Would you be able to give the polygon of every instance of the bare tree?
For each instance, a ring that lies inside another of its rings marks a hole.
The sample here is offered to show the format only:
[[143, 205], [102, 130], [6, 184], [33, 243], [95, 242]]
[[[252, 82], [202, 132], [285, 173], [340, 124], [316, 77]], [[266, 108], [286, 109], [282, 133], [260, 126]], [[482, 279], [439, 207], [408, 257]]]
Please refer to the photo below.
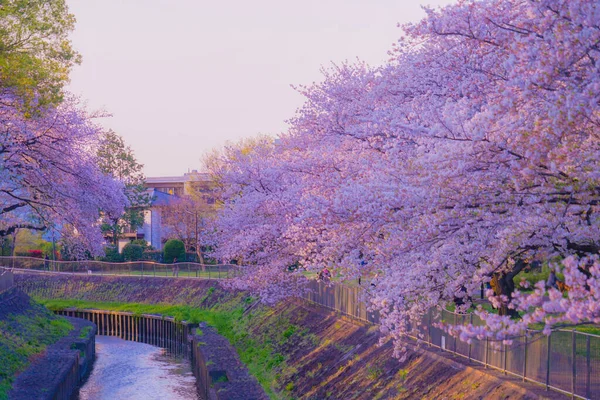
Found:
[[210, 204], [209, 197], [200, 193], [192, 193], [176, 199], [167, 205], [161, 206], [162, 224], [168, 228], [170, 238], [175, 238], [184, 242], [186, 252], [195, 252], [201, 264], [205, 263], [202, 245], [207, 244], [206, 241], [208, 226], [207, 221], [212, 218], [215, 210], [214, 206]]

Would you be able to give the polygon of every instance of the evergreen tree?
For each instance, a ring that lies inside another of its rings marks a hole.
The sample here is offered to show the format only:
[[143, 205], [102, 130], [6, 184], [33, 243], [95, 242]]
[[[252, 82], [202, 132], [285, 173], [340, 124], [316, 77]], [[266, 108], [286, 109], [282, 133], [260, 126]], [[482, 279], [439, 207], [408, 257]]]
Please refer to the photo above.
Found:
[[123, 214], [115, 215], [106, 214], [102, 228], [105, 233], [110, 233], [114, 244], [116, 244], [120, 235], [122, 235], [124, 228], [128, 227], [133, 231], [142, 226], [144, 222], [144, 210], [151, 204], [151, 198], [144, 188], [145, 177], [142, 170], [144, 166], [137, 162], [133, 150], [125, 144], [123, 138], [111, 130], [105, 132], [97, 154], [100, 171], [123, 183], [124, 191], [129, 203]]

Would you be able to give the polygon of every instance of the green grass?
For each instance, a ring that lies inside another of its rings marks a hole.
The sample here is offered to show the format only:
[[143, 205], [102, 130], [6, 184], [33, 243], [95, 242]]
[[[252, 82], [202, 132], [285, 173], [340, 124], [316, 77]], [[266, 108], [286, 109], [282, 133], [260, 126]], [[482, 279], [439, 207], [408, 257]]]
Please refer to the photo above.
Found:
[[295, 325], [290, 325], [283, 333], [283, 337], [287, 339], [287, 338], [291, 337], [297, 330], [299, 328]]
[[[520, 283], [522, 280], [526, 280], [532, 288], [538, 281], [547, 281], [550, 273], [550, 268], [546, 264], [539, 269], [531, 271], [522, 271], [513, 278], [513, 280], [515, 287], [526, 291], [525, 289], [521, 288]], [[560, 272], [555, 275], [558, 279], [564, 282], [564, 275]]]
[[79, 336], [80, 339], [84, 339], [88, 337], [89, 334], [93, 327], [87, 326], [81, 329]]
[[16, 374], [28, 367], [30, 358], [40, 353], [49, 345], [54, 343], [59, 339], [67, 335], [74, 327], [67, 320], [56, 316], [40, 308], [26, 315], [12, 315], [0, 322], [0, 400], [6, 400]]
[[[99, 271], [94, 271], [92, 275], [117, 275], [128, 276], [173, 277], [173, 270], [163, 270], [165, 269], [154, 271], [150, 270], [144, 271], [139, 270], [118, 269]], [[212, 279], [227, 278], [228, 276], [227, 271], [221, 271], [220, 274], [218, 270], [204, 271], [190, 271], [181, 269], [178, 274], [178, 277]], [[75, 274], [87, 275], [87, 271], [76, 271]], [[68, 273], [72, 271], [64, 270]]]
[[576, 326], [576, 331], [592, 334], [600, 336], [600, 327], [596, 326], [578, 326], [577, 328]]
[[513, 278], [513, 281], [515, 285], [515, 288], [521, 288], [520, 283], [523, 280], [527, 281], [532, 287], [539, 281], [547, 281], [550, 271], [548, 267], [545, 266], [540, 269], [542, 270], [537, 270], [526, 272], [528, 271], [522, 271]]
[[[95, 302], [76, 300], [38, 300], [52, 310], [58, 310], [73, 307], [81, 309], [98, 309], [110, 311], [116, 311], [131, 312], [135, 314], [152, 314], [172, 317], [179, 321], [187, 321], [191, 323], [205, 322], [212, 326], [236, 348], [242, 362], [247, 366], [250, 373], [255, 376], [271, 399], [280, 399], [282, 394], [276, 392], [277, 380], [277, 371], [285, 365], [285, 357], [281, 354], [276, 352], [271, 341], [265, 338], [255, 338], [250, 336], [248, 330], [248, 323], [252, 314], [242, 315], [246, 304], [253, 302], [252, 298], [243, 299], [238, 297], [228, 303], [222, 304], [212, 309], [202, 309], [184, 305], [151, 304], [104, 302]], [[287, 339], [294, 334], [297, 328], [287, 327], [281, 335]]]
[[140, 315], [145, 314], [161, 315], [173, 317], [178, 321], [186, 321], [192, 323], [207, 322], [214, 327], [214, 320], [220, 318], [216, 315], [218, 313], [208, 310], [182, 305], [154, 304], [129, 303], [115, 302], [95, 302], [79, 300], [58, 300], [60, 299], [44, 300], [39, 299], [39, 302], [43, 304], [49, 309], [53, 311], [72, 307], [82, 309], [100, 309], [110, 311], [116, 311], [129, 312]]
[[[567, 330], [575, 329], [575, 331], [579, 332], [592, 334], [600, 336], [600, 326], [596, 325], [580, 325], [582, 326], [568, 327], [564, 328]], [[497, 314], [499, 309], [494, 309], [490, 303], [480, 303], [476, 305], [481, 307], [482, 309], [490, 313]], [[529, 329], [536, 330], [543, 330], [545, 324], [539, 323], [529, 325]], [[455, 312], [455, 303], [449, 303], [446, 307], [446, 311]], [[472, 307], [469, 311], [470, 312], [474, 311]], [[522, 315], [523, 311], [518, 314]], [[452, 322], [450, 321], [444, 321], [447, 322]]]

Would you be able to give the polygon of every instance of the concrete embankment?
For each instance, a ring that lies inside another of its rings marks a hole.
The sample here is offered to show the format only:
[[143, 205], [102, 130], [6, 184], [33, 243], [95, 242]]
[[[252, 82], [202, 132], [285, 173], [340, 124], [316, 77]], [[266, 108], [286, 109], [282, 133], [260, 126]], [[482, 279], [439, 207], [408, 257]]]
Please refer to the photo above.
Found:
[[264, 400], [268, 399], [263, 390], [254, 377], [249, 374], [245, 365], [240, 361], [235, 349], [229, 342], [212, 328], [203, 323], [199, 329], [193, 324], [158, 315], [140, 314], [103, 310], [65, 309], [56, 311], [60, 315], [74, 317], [94, 322], [97, 327], [99, 335], [114, 336], [127, 340], [144, 343], [167, 349], [169, 354], [190, 359], [194, 374], [199, 384], [198, 389], [201, 399], [220, 400]]
[[[183, 304], [223, 311], [230, 310], [235, 316], [235, 323], [225, 335], [273, 399], [408, 399], [418, 398], [507, 399], [565, 398], [564, 396], [501, 374], [475, 365], [466, 365], [442, 352], [409, 344], [406, 359], [401, 362], [392, 356], [393, 350], [391, 342], [382, 337], [377, 327], [359, 323], [301, 300], [285, 301], [272, 307], [249, 303], [247, 296], [225, 291], [215, 282], [183, 280], [75, 276], [71, 277], [42, 277], [35, 275], [15, 275], [15, 284], [33, 295], [48, 299], [67, 298], [94, 301]], [[262, 364], [251, 363], [256, 359], [265, 360]]]
[[80, 382], [89, 371], [95, 356], [94, 338], [95, 334], [95, 325], [84, 320], [59, 318], [42, 306], [32, 301], [27, 295], [17, 288], [13, 288], [0, 293], [0, 399], [28, 400], [35, 399], [70, 399]]
[[195, 375], [199, 382], [201, 399], [212, 400], [268, 400], [268, 397], [255, 378], [248, 373], [248, 369], [240, 360], [235, 348], [222, 336], [217, 333], [215, 329], [202, 323], [192, 338], [192, 365]]

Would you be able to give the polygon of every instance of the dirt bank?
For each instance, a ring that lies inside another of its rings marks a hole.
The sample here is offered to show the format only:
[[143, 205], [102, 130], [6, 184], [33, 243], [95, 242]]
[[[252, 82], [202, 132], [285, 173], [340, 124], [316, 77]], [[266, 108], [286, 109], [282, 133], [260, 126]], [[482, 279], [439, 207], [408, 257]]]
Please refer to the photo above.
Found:
[[208, 298], [206, 295], [210, 288], [218, 286], [218, 280], [151, 278], [147, 277], [127, 277], [92, 275], [70, 275], [42, 274], [38, 273], [28, 274], [17, 273], [14, 278], [15, 285], [33, 297], [46, 298], [58, 298], [110, 302], [153, 303], [184, 304], [201, 307], [210, 307], [219, 302], [224, 302], [232, 296], [224, 291], [217, 291]]
[[226, 335], [240, 354], [243, 361], [258, 360], [263, 363], [250, 368], [263, 386], [268, 386], [272, 398], [291, 399], [410, 399], [417, 398], [440, 399], [514, 399], [565, 398], [560, 394], [548, 392], [536, 385], [528, 384], [475, 365], [467, 366], [441, 352], [410, 346], [407, 359], [401, 362], [392, 357], [392, 347], [390, 341], [378, 346], [381, 336], [376, 327], [361, 324], [300, 300], [283, 302], [272, 308], [250, 303], [246, 295], [224, 292], [214, 281], [178, 280], [122, 277], [48, 277], [16, 275], [15, 284], [31, 294], [46, 298], [67, 298], [97, 301], [185, 304], [235, 312], [237, 322]]

